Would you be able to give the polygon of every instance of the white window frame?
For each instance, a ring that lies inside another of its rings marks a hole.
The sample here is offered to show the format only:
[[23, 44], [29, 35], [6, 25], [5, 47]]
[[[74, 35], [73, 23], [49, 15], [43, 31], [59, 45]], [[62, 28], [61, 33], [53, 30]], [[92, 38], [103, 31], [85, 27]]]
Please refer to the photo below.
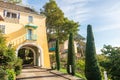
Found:
[[[16, 20], [16, 18], [19, 19], [20, 19], [20, 13], [16, 13], [5, 10], [3, 12], [4, 17], [7, 17], [7, 13], [10, 13], [10, 16], [7, 18], [15, 18]], [[12, 14], [16, 14], [16, 17], [13, 17]]]
[[28, 21], [29, 23], [33, 23], [33, 16], [28, 16]]

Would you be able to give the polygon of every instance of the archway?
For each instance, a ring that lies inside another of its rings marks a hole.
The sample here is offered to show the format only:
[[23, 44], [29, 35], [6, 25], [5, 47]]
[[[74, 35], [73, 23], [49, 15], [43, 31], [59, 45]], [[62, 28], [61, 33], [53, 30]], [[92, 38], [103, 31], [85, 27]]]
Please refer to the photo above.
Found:
[[29, 64], [30, 65], [35, 65], [34, 62], [35, 58], [34, 60], [35, 56], [35, 54], [33, 50], [29, 48], [24, 48], [26, 47], [22, 48], [18, 51], [18, 57], [22, 59], [23, 61], [23, 65]]
[[[20, 54], [25, 54], [23, 56], [26, 56], [26, 58], [28, 60], [28, 62], [23, 62], [23, 63], [28, 63], [28, 64], [31, 64], [35, 66], [40, 66], [40, 67], [44, 67], [44, 64], [43, 64], [43, 52], [42, 52], [42, 48], [40, 46], [38, 46], [32, 43], [25, 43], [20, 45], [20, 46], [18, 46], [18, 48], [17, 47], [16, 54], [17, 56], [20, 57]], [[22, 49], [23, 50], [23, 53], [20, 53]], [[23, 61], [26, 61], [26, 60], [23, 60]], [[27, 52], [28, 54], [25, 53]], [[29, 54], [29, 56], [28, 55]], [[28, 51], [28, 52], [27, 51]]]

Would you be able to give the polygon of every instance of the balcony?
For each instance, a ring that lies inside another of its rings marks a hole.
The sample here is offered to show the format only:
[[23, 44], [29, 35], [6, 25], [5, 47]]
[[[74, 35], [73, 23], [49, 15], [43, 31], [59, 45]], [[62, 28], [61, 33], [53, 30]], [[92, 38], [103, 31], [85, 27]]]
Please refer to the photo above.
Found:
[[24, 26], [26, 27], [24, 28], [29, 28], [30, 27], [34, 29], [38, 28], [39, 27], [33, 24], [28, 24]]
[[29, 40], [36, 41], [37, 39], [37, 34], [33, 34], [29, 35], [31, 34], [26, 34], [26, 39]]

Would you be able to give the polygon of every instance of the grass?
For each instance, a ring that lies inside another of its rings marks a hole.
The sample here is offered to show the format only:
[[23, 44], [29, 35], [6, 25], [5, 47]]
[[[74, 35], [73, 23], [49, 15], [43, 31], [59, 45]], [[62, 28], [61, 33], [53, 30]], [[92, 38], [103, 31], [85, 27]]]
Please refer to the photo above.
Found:
[[[77, 73], [76, 72], [75, 76], [83, 79], [84, 80], [86, 80], [85, 76], [81, 75], [83, 74]], [[66, 69], [62, 69], [64, 68], [60, 69], [60, 72], [65, 73], [67, 73]]]
[[60, 69], [60, 72], [65, 73], [67, 73], [66, 69], [62, 69], [64, 68]]

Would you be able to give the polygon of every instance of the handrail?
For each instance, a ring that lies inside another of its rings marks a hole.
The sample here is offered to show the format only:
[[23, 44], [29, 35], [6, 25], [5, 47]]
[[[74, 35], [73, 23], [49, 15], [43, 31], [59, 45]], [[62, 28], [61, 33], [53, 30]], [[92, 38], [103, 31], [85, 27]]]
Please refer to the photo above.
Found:
[[16, 46], [22, 43], [26, 40], [25, 34], [21, 36], [12, 40], [7, 43], [9, 44], [7, 45], [12, 44], [12, 46]]

